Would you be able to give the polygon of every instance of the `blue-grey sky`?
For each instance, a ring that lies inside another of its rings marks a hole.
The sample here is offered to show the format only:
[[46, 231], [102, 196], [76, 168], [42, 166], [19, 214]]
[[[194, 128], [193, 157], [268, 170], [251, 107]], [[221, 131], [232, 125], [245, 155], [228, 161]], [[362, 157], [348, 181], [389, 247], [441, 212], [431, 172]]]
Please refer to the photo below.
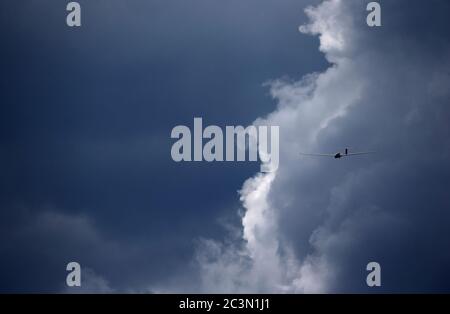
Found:
[[[256, 118], [273, 110], [275, 106], [264, 83], [272, 78], [287, 75], [299, 78], [305, 73], [324, 69], [328, 62], [317, 52], [318, 38], [299, 36], [298, 25], [305, 20], [304, 3], [289, 0], [276, 3], [269, 1], [107, 1], [80, 1], [82, 12], [82, 27], [76, 30], [66, 27], [65, 1], [10, 1], [1, 3], [1, 115], [1, 171], [2, 291], [56, 291], [64, 284], [66, 261], [75, 260], [106, 277], [116, 289], [140, 289], [179, 270], [191, 257], [197, 237], [221, 237], [224, 232], [221, 220], [236, 220], [239, 206], [237, 191], [245, 180], [260, 168], [256, 163], [226, 164], [175, 164], [170, 157], [172, 127], [181, 124], [191, 125], [195, 116], [203, 117], [205, 124], [230, 125], [247, 125]], [[84, 216], [101, 239], [119, 246], [119, 252], [98, 253], [96, 245], [74, 221]], [[50, 231], [38, 221], [45, 214], [60, 216], [68, 225], [60, 224]], [[28, 229], [43, 228], [42, 232]]]
[[[309, 0], [156, 1], [120, 0], [81, 1], [82, 25], [79, 29], [66, 27], [65, 1], [5, 1], [0, 4], [0, 70], [1, 105], [0, 110], [0, 292], [77, 292], [65, 287], [66, 263], [77, 260], [83, 267], [83, 291], [170, 292], [419, 292], [449, 291], [448, 281], [450, 208], [447, 193], [450, 184], [448, 87], [450, 70], [447, 1], [382, 1], [382, 28], [369, 28], [365, 22], [367, 1]], [[257, 175], [258, 163], [175, 163], [170, 157], [172, 127], [182, 124], [192, 126], [194, 117], [202, 117], [205, 124], [228, 125], [248, 125], [257, 120], [280, 126], [281, 165], [275, 174]], [[344, 147], [377, 151], [376, 155], [353, 160], [320, 160], [300, 158], [299, 151], [331, 152]], [[383, 287], [373, 291], [365, 286], [365, 265], [374, 259], [382, 265]]]

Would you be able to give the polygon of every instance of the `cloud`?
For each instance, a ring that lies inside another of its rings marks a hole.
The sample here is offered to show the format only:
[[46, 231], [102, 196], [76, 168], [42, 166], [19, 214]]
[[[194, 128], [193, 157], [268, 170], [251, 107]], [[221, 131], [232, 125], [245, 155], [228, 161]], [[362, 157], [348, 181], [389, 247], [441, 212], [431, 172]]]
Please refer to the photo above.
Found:
[[[14, 211], [6, 212], [2, 215], [2, 232], [8, 235], [8, 241], [3, 242], [0, 246], [0, 251], [3, 265], [15, 265], [7, 271], [2, 273], [3, 283], [2, 287], [8, 291], [21, 291], [32, 292], [36, 291], [55, 292], [67, 292], [71, 293], [84, 292], [95, 293], [113, 291], [107, 280], [103, 278], [104, 274], [110, 274], [111, 264], [117, 265], [120, 260], [126, 260], [130, 254], [130, 250], [119, 243], [109, 239], [99, 231], [96, 225], [91, 218], [85, 215], [68, 213], [50, 208], [37, 211], [32, 211], [17, 206]], [[67, 274], [66, 265], [72, 261], [80, 263], [82, 272], [82, 287], [68, 288], [65, 283]]]
[[[277, 109], [266, 117], [255, 120], [255, 124], [280, 125], [280, 167], [275, 174], [259, 174], [245, 182], [240, 194], [243, 208], [241, 237], [223, 241], [205, 240], [199, 248], [197, 262], [200, 280], [183, 289], [210, 292], [372, 292], [365, 284], [367, 262], [375, 261], [381, 264], [383, 275], [382, 287], [376, 291], [449, 291], [445, 279], [449, 274], [446, 266], [450, 261], [448, 250], [450, 235], [447, 227], [450, 220], [448, 190], [450, 183], [449, 107], [449, 46], [447, 28], [435, 28], [446, 23], [442, 12], [449, 7], [445, 1], [434, 1], [433, 5], [415, 1], [382, 2], [383, 28], [369, 28], [365, 23], [366, 14], [364, 1], [329, 0], [305, 10], [311, 21], [300, 28], [301, 32], [320, 36], [320, 49], [332, 64], [325, 72], [306, 75], [301, 81], [277, 80], [269, 83], [271, 94], [278, 104]], [[333, 152], [346, 148], [378, 151], [375, 155], [341, 160], [300, 157], [299, 152]], [[419, 12], [435, 17], [433, 21], [422, 21], [419, 31], [411, 20]]]
[[82, 281], [82, 285], [78, 287], [67, 287], [61, 292], [66, 293], [78, 294], [89, 293], [113, 293], [116, 291], [111, 288], [109, 283], [106, 279], [99, 275], [93, 270], [89, 268], [82, 268], [82, 275], [81, 279]]
[[[104, 37], [100, 50], [91, 48], [95, 36], [84, 39], [74, 59], [107, 49], [119, 53], [94, 65], [70, 61], [69, 71], [60, 65], [67, 61], [48, 55], [62, 72], [93, 73], [84, 84], [67, 84], [85, 92], [65, 106], [50, 102], [41, 115], [23, 116], [32, 99], [60, 99], [46, 95], [49, 79], [42, 79], [41, 65], [25, 64], [31, 72], [25, 77], [11, 77], [32, 88], [25, 94], [13, 88], [3, 123], [13, 136], [2, 145], [5, 180], [0, 223], [0, 234], [5, 241], [0, 244], [2, 288], [6, 292], [65, 291], [65, 264], [76, 259], [86, 271], [83, 291], [228, 292], [373, 292], [365, 285], [366, 263], [377, 260], [382, 266], [381, 292], [448, 292], [449, 238], [450, 136], [448, 15], [450, 2], [442, 0], [429, 1], [408, 0], [382, 1], [383, 28], [366, 27], [366, 1], [327, 0], [305, 10], [310, 22], [300, 27], [301, 32], [320, 38], [320, 50], [331, 65], [324, 72], [307, 74], [302, 80], [276, 79], [267, 84], [278, 109], [253, 123], [280, 125], [280, 166], [276, 173], [255, 175], [247, 180], [240, 191], [242, 206], [240, 229], [223, 240], [200, 239], [194, 260], [189, 263], [190, 236], [216, 234], [210, 220], [214, 206], [222, 206], [228, 194], [218, 197], [217, 184], [228, 188], [236, 173], [242, 174], [242, 168], [221, 174], [221, 183], [209, 168], [199, 177], [199, 168], [180, 173], [180, 168], [159, 167], [161, 175], [155, 176], [130, 165], [148, 167], [146, 160], [135, 156], [158, 157], [147, 150], [148, 116], [158, 116], [167, 105], [166, 96], [156, 98], [153, 106], [139, 105], [166, 85], [182, 88], [171, 101], [183, 104], [178, 117], [163, 115], [153, 123], [161, 133], [176, 120], [185, 120], [185, 112], [201, 111], [211, 119], [248, 119], [254, 111], [268, 111], [268, 104], [253, 100], [254, 75], [271, 76], [284, 68], [291, 74], [321, 67], [309, 50], [311, 42], [280, 36], [279, 29], [285, 29], [297, 14], [289, 5], [263, 6], [266, 14], [252, 15], [254, 6], [245, 3], [245, 11], [227, 3], [219, 10], [215, 4], [207, 9], [218, 14], [186, 14], [175, 5], [151, 11], [164, 18], [148, 19], [148, 12], [137, 5], [129, 10], [144, 13], [118, 35]], [[346, 148], [378, 151], [374, 155], [340, 161], [301, 157], [298, 152], [333, 152]], [[29, 30], [50, 29], [53, 22], [59, 25], [59, 13], [43, 24], [27, 18], [29, 23], [4, 38], [15, 38], [6, 54], [22, 49]], [[130, 38], [140, 49], [111, 49], [119, 37], [140, 31], [162, 41], [141, 48], [142, 36]], [[40, 210], [39, 203], [52, 198], [63, 208], [90, 208], [91, 217], [58, 209]], [[210, 64], [224, 66], [213, 74], [231, 72], [232, 76], [215, 75], [205, 99], [203, 80], [211, 81]], [[134, 84], [138, 67], [141, 78], [147, 78], [149, 68], [159, 84]], [[242, 89], [240, 99], [236, 93], [221, 94], [224, 81], [234, 82], [233, 89]], [[20, 58], [6, 66], [6, 73], [23, 73]], [[303, 62], [291, 66], [291, 57], [299, 49], [301, 45]], [[230, 70], [229, 63], [250, 70], [250, 77]], [[19, 210], [8, 205], [22, 199], [32, 210]], [[177, 22], [174, 27], [145, 27], [149, 21], [164, 26], [169, 19]], [[242, 24], [229, 25], [229, 17], [240, 11]], [[65, 117], [69, 113], [73, 122], [62, 126], [53, 117]], [[101, 105], [111, 99], [127, 100], [114, 107]], [[183, 184], [174, 187], [170, 173], [184, 179]], [[73, 39], [59, 47], [65, 51], [79, 41]], [[112, 29], [110, 19], [100, 22], [100, 29]], [[87, 84], [103, 82], [94, 95]], [[247, 32], [236, 45], [235, 29]], [[130, 85], [140, 97], [128, 97]], [[111, 64], [122, 79], [110, 75]], [[49, 41], [40, 48], [55, 50]], [[148, 66], [128, 66], [145, 60]], [[241, 106], [243, 96], [253, 106]], [[183, 33], [183, 40], [172, 40], [177, 33]], [[201, 26], [215, 22], [213, 30]], [[88, 10], [94, 16], [101, 6]], [[64, 31], [50, 37], [67, 37]], [[147, 188], [158, 180], [158, 189]], [[199, 58], [203, 53], [214, 59]], [[109, 139], [120, 133], [122, 139]], [[178, 51], [187, 51], [182, 59]]]
[[[164, 289], [154, 290], [158, 283], [166, 279], [169, 272], [181, 276], [181, 271], [172, 265], [178, 262], [175, 252], [158, 238], [148, 237], [143, 238], [134, 236], [122, 237], [104, 227], [99, 220], [83, 211], [73, 212], [51, 206], [31, 209], [23, 206], [15, 206], [0, 212], [0, 235], [5, 241], [0, 242], [0, 263], [2, 283], [0, 291], [33, 293], [37, 291], [48, 293], [144, 293], [160, 291]], [[66, 287], [66, 278], [69, 273], [66, 269], [68, 262], [78, 262], [81, 266], [81, 287]], [[164, 263], [161, 263], [161, 256], [165, 256]]]

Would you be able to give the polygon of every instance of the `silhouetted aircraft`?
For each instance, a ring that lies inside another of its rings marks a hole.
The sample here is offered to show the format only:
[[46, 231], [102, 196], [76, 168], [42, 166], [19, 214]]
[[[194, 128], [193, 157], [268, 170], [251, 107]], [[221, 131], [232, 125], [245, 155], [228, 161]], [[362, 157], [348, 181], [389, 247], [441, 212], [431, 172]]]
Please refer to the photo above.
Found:
[[340, 159], [340, 158], [358, 155], [361, 155], [375, 153], [374, 151], [360, 152], [354, 152], [350, 153], [348, 148], [346, 148], [344, 152], [340, 152], [329, 154], [325, 154], [307, 153], [300, 153], [301, 155], [314, 156], [333, 157], [336, 159]]

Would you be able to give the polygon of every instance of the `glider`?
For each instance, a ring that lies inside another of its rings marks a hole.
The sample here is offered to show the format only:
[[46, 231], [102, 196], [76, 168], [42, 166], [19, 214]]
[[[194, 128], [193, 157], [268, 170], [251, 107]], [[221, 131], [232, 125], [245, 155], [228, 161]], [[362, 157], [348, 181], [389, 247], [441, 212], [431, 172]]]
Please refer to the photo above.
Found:
[[362, 152], [358, 152], [350, 153], [347, 147], [344, 152], [339, 152], [331, 154], [324, 154], [306, 153], [300, 153], [301, 155], [314, 156], [332, 157], [336, 159], [340, 159], [340, 158], [358, 155], [362, 155], [374, 153], [376, 152], [372, 151]]

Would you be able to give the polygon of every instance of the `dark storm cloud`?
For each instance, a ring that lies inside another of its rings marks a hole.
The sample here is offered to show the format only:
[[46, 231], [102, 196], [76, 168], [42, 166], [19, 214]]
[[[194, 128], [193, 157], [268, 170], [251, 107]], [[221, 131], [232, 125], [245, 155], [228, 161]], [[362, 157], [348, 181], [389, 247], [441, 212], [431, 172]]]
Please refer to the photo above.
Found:
[[[65, 2], [57, 1], [0, 3], [2, 46], [0, 53], [2, 104], [0, 114], [1, 291], [64, 291], [65, 263], [77, 259], [86, 270], [85, 291], [110, 291], [299, 292], [448, 291], [449, 204], [450, 166], [449, 90], [448, 1], [382, 1], [382, 28], [368, 28], [365, 23], [367, 1], [327, 1], [309, 12], [311, 23], [302, 30], [320, 37], [320, 49], [333, 64], [327, 71], [315, 37], [298, 34], [297, 25], [307, 23], [300, 10], [319, 1], [196, 1], [82, 1], [83, 27], [77, 30], [65, 28]], [[276, 174], [258, 175], [247, 180], [241, 190], [242, 230], [231, 229], [232, 237], [225, 242], [193, 239], [225, 237], [218, 219], [231, 219], [239, 206], [236, 190], [259, 169], [257, 165], [175, 164], [170, 158], [170, 130], [177, 124], [191, 125], [193, 116], [202, 116], [207, 124], [246, 124], [273, 111], [273, 104], [261, 83], [285, 75], [292, 79], [274, 80], [270, 86], [279, 108], [258, 122], [280, 125], [281, 164]], [[377, 150], [375, 155], [345, 160], [300, 158], [299, 152], [331, 152], [346, 147], [356, 150]], [[382, 265], [382, 287], [376, 290], [367, 288], [365, 265], [372, 260]], [[190, 262], [195, 242], [199, 248]], [[319, 71], [300, 80], [304, 74]]]
[[[2, 215], [1, 291], [62, 291], [67, 260], [79, 260], [83, 267], [90, 267], [94, 289], [142, 290], [178, 271], [184, 271], [185, 262], [192, 255], [193, 240], [200, 236], [222, 236], [219, 219], [233, 219], [239, 205], [236, 193], [243, 181], [258, 170], [257, 164], [228, 165], [176, 164], [170, 159], [170, 131], [175, 125], [192, 123], [194, 116], [202, 116], [207, 124], [248, 124], [256, 117], [272, 110], [273, 104], [262, 84], [269, 79], [287, 74], [294, 77], [325, 68], [326, 62], [316, 52], [317, 38], [299, 37], [296, 28], [306, 17], [301, 13], [305, 3], [292, 0], [274, 1], [80, 1], [82, 9], [82, 28], [73, 30], [65, 25], [65, 1], [3, 1], [0, 5], [2, 44], [0, 55], [1, 76], [0, 139], [0, 203]], [[50, 225], [39, 217], [57, 216]], [[36, 278], [36, 268], [41, 270]]]

